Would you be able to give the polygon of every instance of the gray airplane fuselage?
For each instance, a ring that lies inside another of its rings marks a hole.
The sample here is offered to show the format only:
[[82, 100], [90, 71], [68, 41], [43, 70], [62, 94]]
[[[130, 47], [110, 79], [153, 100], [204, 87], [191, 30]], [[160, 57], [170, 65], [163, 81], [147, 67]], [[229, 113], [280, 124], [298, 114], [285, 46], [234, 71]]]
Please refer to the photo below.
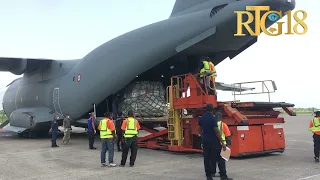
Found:
[[[122, 89], [139, 75], [174, 56], [195, 56], [215, 54], [226, 51], [230, 52], [238, 50], [256, 37], [251, 36], [239, 37], [234, 37], [236, 29], [236, 15], [233, 11], [245, 11], [246, 6], [269, 5], [273, 10], [294, 9], [295, 3], [293, 0], [289, 6], [287, 0], [245, 0], [241, 1], [229, 0], [214, 0], [197, 5], [176, 14], [168, 19], [148, 25], [124, 34], [109, 41], [98, 47], [81, 59], [77, 60], [59, 60], [53, 61], [50, 65], [43, 69], [39, 69], [29, 73], [25, 73], [23, 77], [16, 80], [8, 87], [3, 99], [3, 107], [6, 113], [10, 118], [10, 125], [25, 128], [32, 128], [39, 127], [38, 123], [51, 121], [52, 117], [52, 112], [61, 114], [61, 118], [67, 113], [74, 119], [79, 119], [92, 108], [92, 103], [99, 103], [111, 95], [116, 93]], [[48, 108], [42, 111], [42, 118], [35, 118], [35, 122], [30, 124], [29, 121], [22, 122], [18, 116], [12, 113], [20, 109], [34, 111], [40, 111], [41, 108]], [[207, 37], [195, 44], [197, 45], [192, 44], [192, 40], [196, 37], [201, 39], [201, 35]], [[217, 9], [217, 13], [212, 13], [212, 8], [224, 4], [228, 4], [220, 9]], [[183, 48], [188, 42], [191, 46], [184, 49]], [[268, 22], [268, 27], [275, 22]], [[184, 50], [177, 52], [179, 48]]]

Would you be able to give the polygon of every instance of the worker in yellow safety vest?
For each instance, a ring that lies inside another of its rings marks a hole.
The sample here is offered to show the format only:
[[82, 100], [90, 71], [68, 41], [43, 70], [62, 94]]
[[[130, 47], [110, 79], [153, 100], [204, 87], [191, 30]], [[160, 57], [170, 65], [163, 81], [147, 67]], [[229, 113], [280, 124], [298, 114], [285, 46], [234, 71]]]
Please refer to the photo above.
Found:
[[133, 114], [134, 114], [132, 110], [129, 110], [127, 116], [128, 114], [128, 118], [124, 120], [123, 120], [121, 129], [123, 130], [123, 137], [124, 135], [123, 142], [122, 157], [120, 166], [123, 167], [125, 166], [129, 150], [130, 149], [131, 149], [130, 162], [130, 167], [134, 166], [135, 161], [136, 159], [138, 147], [138, 132], [140, 128], [140, 124], [139, 123], [133, 116]]
[[[216, 118], [218, 123], [217, 123], [220, 134], [223, 141], [224, 145], [229, 146], [231, 145], [231, 135], [230, 131], [228, 127], [225, 123], [221, 121], [222, 119], [222, 114], [221, 112], [217, 112], [215, 115], [215, 119]], [[213, 169], [211, 172], [213, 173], [212, 176], [215, 176], [216, 172], [216, 165], [218, 164], [219, 171], [220, 171], [219, 173], [222, 180], [232, 180], [232, 178], [227, 177], [226, 167], [226, 163], [224, 159], [220, 156], [218, 159], [218, 162], [213, 162], [214, 164], [212, 165]]]
[[[105, 117], [104, 119], [100, 121], [98, 128], [100, 131], [100, 136], [102, 144], [101, 151], [101, 163], [102, 167], [108, 166], [110, 167], [114, 167], [117, 165], [113, 162], [114, 152], [114, 141], [116, 136], [115, 135], [115, 127], [114, 122], [110, 119], [112, 119], [112, 114], [111, 112], [107, 112], [105, 113]], [[110, 163], [106, 164], [106, 153], [108, 150], [108, 158], [109, 162]]]
[[313, 133], [314, 150], [314, 156], [315, 162], [319, 162], [320, 143], [320, 110], [314, 113], [315, 115], [314, 119], [310, 121], [309, 127], [309, 131], [313, 132], [314, 134]]
[[200, 71], [200, 78], [202, 78], [202, 82], [203, 86], [205, 83], [208, 89], [209, 93], [210, 94], [212, 95], [215, 94], [215, 89], [216, 91], [215, 84], [215, 80], [217, 76], [217, 75], [214, 64], [212, 62], [211, 58], [207, 57], [201, 57], [200, 59], [202, 63], [202, 67]]

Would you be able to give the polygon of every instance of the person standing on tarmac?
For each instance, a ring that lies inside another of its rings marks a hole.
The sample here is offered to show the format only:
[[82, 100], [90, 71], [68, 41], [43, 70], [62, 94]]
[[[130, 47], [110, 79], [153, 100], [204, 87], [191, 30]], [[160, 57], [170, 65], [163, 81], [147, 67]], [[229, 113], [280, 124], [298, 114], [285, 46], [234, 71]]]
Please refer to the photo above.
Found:
[[315, 116], [313, 120], [310, 121], [309, 127], [309, 131], [313, 132], [314, 151], [314, 156], [315, 162], [319, 163], [319, 159], [320, 145], [320, 110], [319, 110], [315, 112]]
[[[116, 165], [113, 161], [114, 153], [114, 149], [115, 131], [115, 127], [113, 121], [111, 120], [112, 118], [112, 114], [111, 112], [107, 112], [105, 113], [105, 117], [104, 119], [100, 121], [98, 128], [100, 131], [100, 136], [102, 144], [101, 153], [101, 166], [103, 167], [107, 166], [111, 167], [115, 167]], [[108, 150], [108, 158], [109, 162], [110, 163], [106, 164], [106, 153]]]
[[58, 114], [57, 116], [56, 114], [51, 124], [51, 132], [52, 138], [51, 142], [52, 140], [52, 146], [50, 147], [59, 147], [56, 143], [56, 141], [58, 133], [58, 128], [59, 126], [57, 121], [59, 118]]
[[138, 141], [138, 132], [140, 128], [140, 125], [138, 121], [134, 118], [133, 119], [134, 114], [132, 110], [129, 110], [128, 113], [128, 118], [125, 120], [123, 120], [122, 126], [121, 128], [124, 132], [122, 156], [120, 167], [124, 167], [126, 163], [127, 157], [129, 150], [130, 149], [131, 149], [130, 162], [130, 167], [133, 167], [136, 159], [138, 147], [137, 143]]
[[64, 136], [62, 140], [62, 143], [60, 144], [69, 144], [71, 129], [71, 123], [70, 116], [67, 114], [66, 113], [66, 117], [63, 121], [64, 135]]
[[90, 117], [88, 120], [88, 128], [87, 130], [89, 142], [89, 149], [93, 150], [98, 149], [94, 147], [95, 136], [96, 132], [95, 125], [95, 117], [93, 113], [89, 113]]
[[[212, 175], [213, 174], [212, 169], [213, 169], [212, 165], [217, 163], [220, 156], [221, 149], [226, 150], [226, 145], [224, 144], [219, 131], [216, 118], [213, 114], [214, 108], [213, 104], [209, 103], [206, 107], [207, 112], [202, 115], [198, 122], [199, 130], [199, 134], [202, 138], [203, 148], [204, 163], [205, 169], [205, 174], [207, 178], [207, 180], [213, 180]], [[221, 180], [225, 180], [225, 178], [221, 178]]]
[[[221, 135], [222, 139], [224, 143], [224, 145], [229, 146], [231, 145], [231, 135], [230, 131], [228, 127], [225, 123], [221, 121], [222, 119], [222, 114], [221, 112], [217, 112], [215, 115], [216, 118], [218, 122], [218, 128]], [[216, 165], [218, 164], [219, 172], [221, 179], [226, 180], [233, 180], [232, 178], [228, 178], [227, 176], [226, 167], [226, 161], [219, 155], [218, 163], [215, 163], [213, 165], [212, 175], [215, 176], [216, 172]]]
[[121, 127], [123, 122], [124, 117], [123, 116], [121, 111], [120, 110], [117, 114], [117, 119], [115, 121], [116, 128], [117, 140], [117, 144], [118, 152], [122, 151], [120, 150], [123, 149], [122, 142], [123, 136]]

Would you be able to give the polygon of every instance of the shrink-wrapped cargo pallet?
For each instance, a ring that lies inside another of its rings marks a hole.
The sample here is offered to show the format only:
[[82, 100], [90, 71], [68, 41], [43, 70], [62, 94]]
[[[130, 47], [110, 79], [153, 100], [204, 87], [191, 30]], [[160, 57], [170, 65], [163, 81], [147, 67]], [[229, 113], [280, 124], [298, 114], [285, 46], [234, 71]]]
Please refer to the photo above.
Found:
[[157, 82], [142, 81], [140, 82], [134, 82], [127, 86], [124, 90], [124, 94], [120, 97], [121, 101], [119, 103], [119, 110], [123, 112], [126, 115], [129, 110], [133, 110], [136, 117], [162, 117], [167, 115], [167, 108], [165, 94], [165, 89], [162, 84], [163, 83]]

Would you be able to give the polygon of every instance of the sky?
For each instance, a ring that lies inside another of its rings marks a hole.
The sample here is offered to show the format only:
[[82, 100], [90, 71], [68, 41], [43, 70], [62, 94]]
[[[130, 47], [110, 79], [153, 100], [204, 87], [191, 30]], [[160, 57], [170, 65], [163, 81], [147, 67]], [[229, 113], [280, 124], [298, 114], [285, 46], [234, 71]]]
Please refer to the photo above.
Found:
[[[166, 19], [170, 16], [175, 0], [137, 0], [133, 1], [123, 0], [57, 0], [53, 1], [49, 0], [0, 0], [0, 57], [15, 57], [61, 59], [78, 59], [83, 57], [101, 44], [122, 34], [143, 26]], [[305, 10], [308, 14], [306, 21], [309, 31], [304, 35], [285, 35], [272, 37], [261, 34], [258, 42], [232, 60], [226, 59], [216, 67], [218, 75], [216, 81], [227, 83], [233, 83], [266, 80], [274, 80], [278, 90], [270, 95], [272, 101], [293, 103], [297, 107], [315, 107], [320, 108], [320, 98], [318, 94], [320, 87], [318, 81], [320, 62], [317, 56], [316, 42], [319, 41], [320, 21], [315, 18], [320, 17], [320, 12], [315, 8], [320, 6], [320, 2], [314, 0], [310, 1], [296, 0], [296, 10]], [[8, 72], [0, 72], [0, 109], [2, 102], [2, 98], [8, 84], [13, 80], [18, 77]], [[248, 95], [236, 96], [236, 100], [247, 101], [269, 101], [267, 93], [257, 95]], [[235, 100], [231, 92], [218, 92], [218, 99], [222, 101]], [[244, 84], [248, 87], [261, 87], [263, 84]], [[259, 92], [261, 88], [254, 92]]]

